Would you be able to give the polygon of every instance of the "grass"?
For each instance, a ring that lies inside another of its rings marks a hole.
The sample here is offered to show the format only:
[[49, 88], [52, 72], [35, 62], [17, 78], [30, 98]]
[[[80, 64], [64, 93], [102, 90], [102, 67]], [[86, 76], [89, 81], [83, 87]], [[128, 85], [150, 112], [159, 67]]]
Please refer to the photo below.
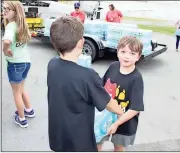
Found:
[[[175, 27], [171, 26], [161, 26], [155, 25], [150, 25], [138, 24], [138, 27], [141, 29], [152, 30], [153, 32], [157, 32], [165, 34], [172, 35], [175, 33], [176, 29]], [[123, 20], [127, 20], [142, 21], [150, 21], [156, 23], [160, 23], [162, 22], [162, 25], [163, 25], [163, 21], [164, 22], [168, 21], [166, 20], [155, 19], [147, 18], [131, 17], [128, 17], [127, 16], [123, 17]]]
[[153, 32], [157, 32], [165, 34], [172, 35], [175, 33], [176, 28], [175, 27], [167, 26], [163, 26], [149, 25], [138, 24], [138, 27], [141, 29], [152, 30]]
[[130, 20], [141, 21], [145, 21], [158, 22], [164, 22], [168, 20], [165, 20], [155, 19], [149, 18], [145, 18], [133, 17], [129, 17], [125, 16], [124, 15], [123, 20]]

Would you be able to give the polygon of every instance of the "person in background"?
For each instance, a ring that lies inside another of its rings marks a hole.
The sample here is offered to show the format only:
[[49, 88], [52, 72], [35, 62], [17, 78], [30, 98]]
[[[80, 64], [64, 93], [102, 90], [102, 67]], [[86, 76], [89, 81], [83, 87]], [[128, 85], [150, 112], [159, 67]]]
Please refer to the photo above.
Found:
[[75, 18], [79, 19], [83, 24], [85, 20], [85, 13], [84, 12], [80, 10], [80, 4], [81, 3], [78, 2], [74, 3], [74, 7], [75, 11], [71, 12], [71, 14], [69, 14], [73, 17], [77, 17]]
[[122, 11], [120, 11], [116, 9], [115, 8], [113, 4], [110, 4], [109, 7], [110, 10], [107, 12], [106, 17], [106, 21], [109, 22], [113, 22], [120, 23], [123, 16], [121, 12]]
[[17, 110], [15, 113], [15, 123], [19, 125], [20, 127], [24, 128], [28, 126], [28, 123], [25, 117], [33, 117], [36, 115], [35, 114], [30, 103], [29, 97], [24, 88], [26, 78], [30, 69], [31, 65], [30, 55], [27, 48], [27, 43], [31, 40], [31, 36], [29, 31], [28, 26], [25, 20], [25, 15], [24, 11], [23, 6], [20, 1], [5, 1], [3, 4], [3, 14], [5, 21], [5, 31], [4, 36], [2, 40], [3, 48], [4, 55], [6, 56], [7, 66], [8, 79], [12, 88], [14, 99], [16, 106]]
[[176, 51], [178, 51], [179, 44], [180, 38], [180, 21], [179, 19], [176, 23], [176, 33], [175, 31], [176, 39]]

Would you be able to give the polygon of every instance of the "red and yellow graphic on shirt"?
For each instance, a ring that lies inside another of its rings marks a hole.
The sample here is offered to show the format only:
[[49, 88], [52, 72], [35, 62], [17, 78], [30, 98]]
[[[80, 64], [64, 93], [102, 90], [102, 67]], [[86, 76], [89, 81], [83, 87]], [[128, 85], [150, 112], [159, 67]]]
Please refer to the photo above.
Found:
[[120, 104], [124, 111], [125, 112], [128, 105], [129, 105], [129, 101], [124, 101], [126, 97], [126, 93], [125, 89], [122, 89], [121, 91], [120, 86], [119, 84], [118, 87], [116, 83], [111, 83], [110, 79], [108, 79], [104, 87], [109, 94], [113, 99], [118, 99], [116, 100], [120, 101]]

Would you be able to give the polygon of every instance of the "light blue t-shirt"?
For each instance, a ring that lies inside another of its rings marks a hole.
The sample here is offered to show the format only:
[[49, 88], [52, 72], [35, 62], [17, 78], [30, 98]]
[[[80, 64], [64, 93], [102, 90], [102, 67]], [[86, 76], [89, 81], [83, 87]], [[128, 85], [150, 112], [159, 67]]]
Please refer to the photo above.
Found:
[[10, 46], [10, 48], [12, 52], [13, 56], [11, 57], [6, 57], [6, 58], [9, 62], [16, 63], [24, 63], [28, 62], [27, 63], [31, 62], [30, 57], [30, 55], [27, 49], [27, 44], [18, 43], [17, 40], [17, 29], [18, 31], [17, 24], [14, 22], [10, 22], [5, 28], [5, 32], [4, 36], [2, 40], [10, 40], [12, 42]]

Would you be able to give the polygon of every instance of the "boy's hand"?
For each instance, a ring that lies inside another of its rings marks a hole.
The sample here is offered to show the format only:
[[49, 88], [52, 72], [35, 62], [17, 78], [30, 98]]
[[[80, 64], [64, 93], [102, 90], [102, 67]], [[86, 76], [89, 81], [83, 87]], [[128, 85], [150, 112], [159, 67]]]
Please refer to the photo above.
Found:
[[113, 123], [108, 130], [108, 135], [114, 134], [117, 130], [118, 126], [116, 123]]
[[124, 113], [122, 108], [120, 104], [119, 106], [117, 100], [111, 98], [111, 99], [107, 105], [106, 108], [107, 110], [116, 114], [121, 115]]

